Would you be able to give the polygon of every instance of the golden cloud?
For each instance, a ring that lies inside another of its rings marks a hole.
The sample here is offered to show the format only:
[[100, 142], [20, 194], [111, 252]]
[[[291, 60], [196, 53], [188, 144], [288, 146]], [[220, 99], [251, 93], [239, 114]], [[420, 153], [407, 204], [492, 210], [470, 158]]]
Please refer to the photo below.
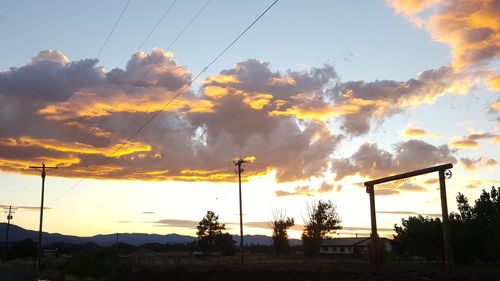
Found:
[[418, 13], [440, 2], [442, 2], [442, 0], [386, 0], [389, 6], [393, 7], [397, 13], [403, 13], [409, 15]]
[[[103, 148], [97, 148], [87, 144], [79, 143], [66, 143], [53, 139], [37, 139], [27, 136], [23, 136], [16, 139], [12, 138], [0, 138], [0, 145], [20, 147], [31, 147], [36, 146], [51, 150], [63, 152], [70, 152], [86, 154], [101, 154], [108, 157], [118, 157], [140, 151], [150, 151], [152, 146], [137, 142], [128, 141], [122, 144], [115, 144], [115, 145]], [[118, 150], [119, 146], [123, 149]]]
[[430, 133], [418, 127], [418, 124], [414, 123], [411, 123], [407, 125], [406, 129], [400, 131], [401, 135], [402, 135], [406, 137], [422, 137], [441, 138], [445, 136], [441, 134], [436, 134]]
[[488, 89], [495, 91], [500, 91], [500, 75], [497, 75], [497, 76], [487, 79], [487, 81], [486, 81], [490, 86], [490, 88]]
[[[144, 112], [149, 113], [161, 110], [164, 106], [176, 93], [161, 91], [155, 91], [148, 93], [133, 96], [122, 93], [113, 96], [107, 95], [103, 95], [99, 93], [77, 92], [67, 101], [47, 105], [46, 107], [37, 112], [49, 119], [56, 120], [64, 120], [81, 117], [90, 118], [97, 117], [108, 116], [115, 112]], [[170, 104], [166, 111], [176, 111], [181, 110], [184, 112], [212, 112], [212, 102], [208, 100], [194, 99], [179, 97]]]

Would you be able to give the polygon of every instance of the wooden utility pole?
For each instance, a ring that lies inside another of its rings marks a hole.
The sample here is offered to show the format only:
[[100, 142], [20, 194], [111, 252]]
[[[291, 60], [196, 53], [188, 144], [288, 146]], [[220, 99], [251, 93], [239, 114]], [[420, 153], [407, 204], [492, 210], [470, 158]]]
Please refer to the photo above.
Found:
[[51, 169], [57, 169], [57, 166], [46, 166], [45, 163], [42, 163], [42, 166], [31, 166], [30, 164], [29, 168], [34, 168], [41, 172], [42, 184], [41, 198], [40, 215], [39, 229], [38, 238], [38, 243], [37, 264], [37, 269], [40, 269], [41, 265], [42, 245], [42, 230], [43, 220], [44, 198], [44, 187], [46, 174], [46, 170]]
[[444, 250], [444, 259], [446, 268], [449, 273], [453, 273], [453, 264], [454, 266], [452, 251], [449, 226], [445, 180], [445, 176], [451, 177], [451, 171], [447, 171], [454, 166], [450, 163], [413, 171], [396, 175], [365, 182], [366, 192], [369, 193], [372, 231], [371, 240], [373, 256], [372, 264], [377, 272], [380, 268], [378, 252], [376, 247], [378, 242], [377, 239], [378, 236], [376, 222], [375, 199], [374, 186], [377, 184], [403, 179], [429, 173], [439, 171], [440, 193], [441, 197], [443, 238]]
[[243, 164], [247, 162], [243, 159], [241, 157], [238, 161], [234, 162], [234, 165], [237, 166], [237, 170], [239, 182], [239, 203], [240, 223], [240, 259], [241, 267], [243, 267], [244, 263], [244, 259], [243, 238], [243, 229], [242, 208], [242, 199], [241, 178], [241, 173], [245, 170], [241, 168], [242, 163]]
[[4, 261], [7, 261], [8, 255], [8, 244], [9, 232], [10, 222], [13, 217], [12, 214], [13, 214], [12, 210], [12, 206], [9, 206], [9, 209], [7, 217], [7, 225], [6, 229], [5, 244]]

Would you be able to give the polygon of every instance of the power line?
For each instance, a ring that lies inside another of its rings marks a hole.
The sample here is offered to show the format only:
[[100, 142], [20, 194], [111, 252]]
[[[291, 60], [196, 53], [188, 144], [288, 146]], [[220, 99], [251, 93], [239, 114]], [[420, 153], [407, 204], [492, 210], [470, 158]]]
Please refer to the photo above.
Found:
[[158, 20], [156, 24], [150, 32], [145, 38], [142, 42], [138, 48], [138, 49], [142, 48], [145, 43], [149, 38], [152, 34], [158, 27], [163, 20], [170, 11], [176, 2], [178, 0], [174, 0], [168, 8], [163, 14], [159, 20]]
[[[111, 30], [108, 34], [106, 38], [100, 48], [95, 57], [95, 59], [98, 59], [113, 33], [128, 7], [131, 1], [132, 0], [128, 0], [126, 4], [122, 10], [119, 17], [118, 18], [115, 22]], [[87, 78], [90, 72], [94, 65], [95, 64], [91, 64], [87, 69], [83, 77], [80, 81], [78, 85], [72, 92], [76, 92], [77, 91], [82, 87], [84, 82]], [[60, 123], [56, 123], [52, 128], [49, 133], [48, 137], [52, 136], [52, 135], [57, 127], [58, 127]]]
[[[141, 81], [147, 76], [154, 66], [158, 64], [162, 58], [160, 55], [150, 66], [143, 74], [139, 79], [134, 82], [131, 86], [125, 93], [127, 93], [115, 104], [115, 108], [119, 106], [128, 94], [130, 94]], [[205, 4], [195, 15], [182, 30], [177, 36], [168, 46], [165, 51], [169, 51], [172, 46], [173, 46], [189, 27], [198, 17], [201, 13], [207, 6], [211, 0], [208, 0]], [[143, 45], [152, 33], [170, 10], [175, 2], [175, 0], [163, 15], [152, 30], [146, 37], [136, 50], [137, 51], [141, 49]], [[118, 73], [112, 78], [110, 82], [106, 84], [106, 87], [103, 92], [105, 96], [111, 86], [118, 78], [124, 71], [123, 69], [119, 69]], [[103, 120], [102, 118], [96, 125], [98, 127], [102, 124]], [[85, 114], [89, 113], [91, 109], [89, 109]]]
[[[165, 104], [160, 110], [156, 112], [141, 126], [120, 145], [114, 150], [112, 154], [108, 156], [99, 163], [95, 168], [91, 169], [90, 173], [83, 177], [68, 190], [65, 194], [72, 190], [87, 178], [89, 174], [90, 174], [106, 162], [111, 158], [119, 151], [131, 140], [138, 134], [146, 127], [178, 97], [197, 79], [225, 53], [232, 46], [252, 27], [279, 1], [276, 0], [270, 5], [250, 24], [233, 40], [212, 60], [203, 68], [201, 72], [200, 72], [178, 91], [178, 93]], [[52, 203], [60, 199], [63, 196], [61, 196], [51, 202]]]

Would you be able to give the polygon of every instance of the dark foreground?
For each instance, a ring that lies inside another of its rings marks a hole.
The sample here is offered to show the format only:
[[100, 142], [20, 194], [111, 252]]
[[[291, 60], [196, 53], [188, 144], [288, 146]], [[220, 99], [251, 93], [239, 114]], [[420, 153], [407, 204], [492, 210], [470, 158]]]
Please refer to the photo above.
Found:
[[457, 273], [450, 275], [445, 273], [440, 265], [401, 265], [387, 266], [381, 274], [374, 274], [367, 268], [359, 268], [355, 265], [347, 263], [337, 263], [322, 265], [271, 265], [240, 269], [238, 265], [228, 266], [192, 266], [174, 267], [156, 266], [150, 265], [125, 268], [111, 272], [106, 272], [99, 276], [90, 277], [81, 275], [77, 276], [63, 274], [59, 271], [43, 271], [37, 276], [41, 279], [47, 279], [53, 281], [126, 281], [186, 281], [190, 280], [211, 281], [324, 281], [330, 280], [335, 281], [356, 281], [367, 280], [390, 281], [402, 280], [407, 281], [446, 281], [450, 280], [465, 281], [487, 281], [500, 280], [500, 266], [476, 266], [457, 268]]
[[381, 274], [374, 274], [367, 268], [359, 268], [352, 264], [346, 263], [337, 263], [322, 265], [285, 265], [263, 266], [241, 269], [237, 265], [231, 266], [197, 266], [171, 267], [146, 265], [129, 267], [102, 273], [97, 276], [90, 276], [69, 274], [60, 268], [56, 269], [50, 268], [40, 271], [30, 268], [22, 268], [7, 266], [0, 266], [0, 281], [30, 281], [39, 280], [62, 281], [175, 281], [201, 280], [206, 281], [317, 281], [348, 281], [367, 280], [390, 281], [402, 280], [407, 281], [446, 281], [450, 280], [465, 281], [500, 280], [500, 266], [473, 266], [457, 268], [457, 272], [452, 275], [444, 273], [439, 265], [420, 264], [416, 265], [404, 265], [398, 264], [390, 266], [388, 264]]

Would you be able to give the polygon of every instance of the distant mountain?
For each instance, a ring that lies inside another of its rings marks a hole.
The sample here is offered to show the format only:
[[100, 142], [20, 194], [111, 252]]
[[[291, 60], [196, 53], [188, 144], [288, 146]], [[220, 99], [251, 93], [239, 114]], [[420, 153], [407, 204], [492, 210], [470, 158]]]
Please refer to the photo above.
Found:
[[[137, 246], [147, 243], [173, 244], [182, 243], [188, 243], [196, 240], [196, 237], [174, 234], [161, 235], [159, 234], [130, 233], [109, 234], [105, 235], [97, 235], [89, 237], [82, 237], [59, 234], [60, 233], [52, 233], [42, 232], [42, 241], [43, 245], [59, 242], [64, 242], [74, 244], [82, 244], [92, 242], [102, 246], [111, 245], [117, 241]], [[28, 230], [12, 224], [11, 223], [9, 231], [9, 242], [16, 242], [31, 238], [34, 242], [38, 241], [38, 231]], [[272, 238], [264, 235], [244, 235], [244, 245], [256, 244], [261, 245], [272, 245]], [[4, 237], [6, 230], [7, 223], [0, 223], [0, 237]], [[301, 241], [296, 239], [290, 239], [290, 245], [301, 245]], [[238, 235], [234, 235], [233, 238], [237, 243], [238, 246], [240, 240]]]

